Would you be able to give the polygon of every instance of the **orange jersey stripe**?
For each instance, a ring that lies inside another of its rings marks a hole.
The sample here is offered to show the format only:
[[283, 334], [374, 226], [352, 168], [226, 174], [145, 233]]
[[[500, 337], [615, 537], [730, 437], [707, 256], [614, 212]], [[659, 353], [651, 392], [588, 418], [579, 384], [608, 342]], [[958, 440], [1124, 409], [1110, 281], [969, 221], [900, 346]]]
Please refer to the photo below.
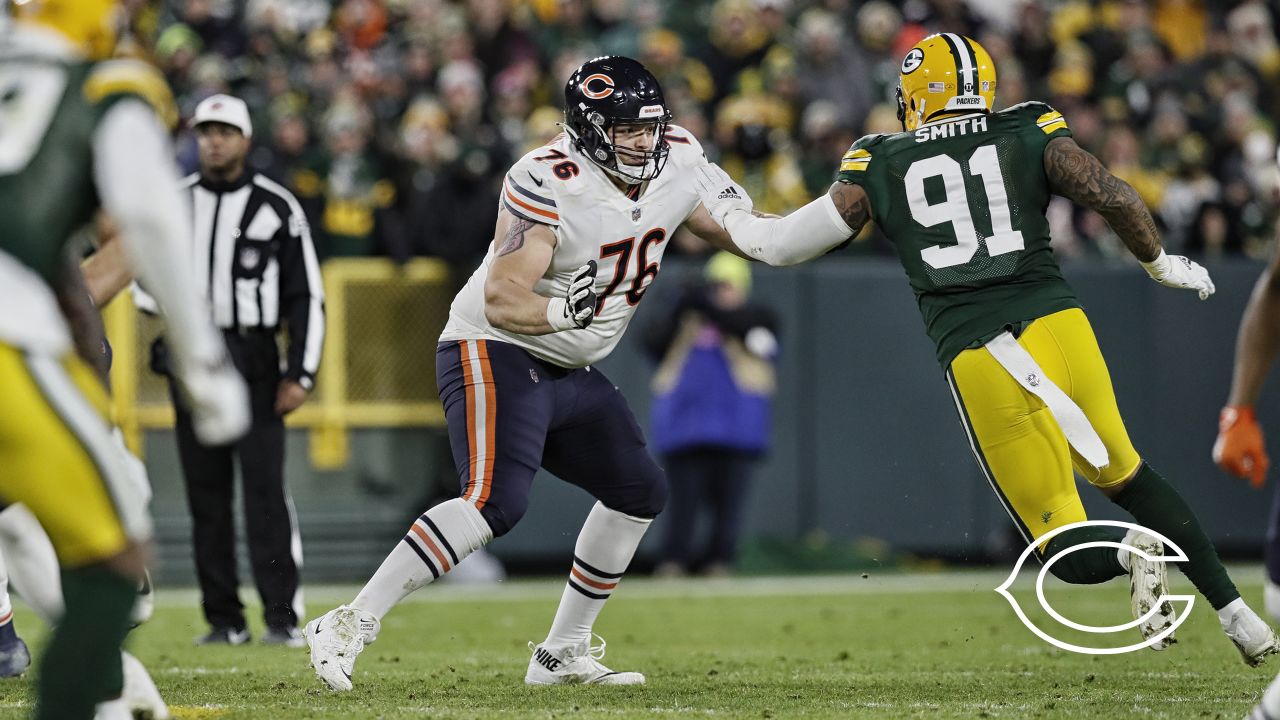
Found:
[[418, 537], [420, 537], [440, 563], [442, 568], [446, 572], [452, 568], [445, 556], [436, 544], [416, 521], [410, 528]]
[[505, 193], [509, 201], [536, 214], [549, 218], [549, 219], [559, 221], [559, 217], [557, 213], [541, 209], [533, 206], [520, 200], [516, 195], [512, 193], [510, 189], [504, 186]]
[[485, 458], [482, 469], [480, 495], [474, 506], [479, 509], [484, 506], [490, 494], [494, 469], [496, 436], [496, 387], [488, 355], [487, 341], [479, 340], [479, 357], [485, 395]]
[[571, 571], [572, 576], [576, 578], [581, 582], [591, 587], [601, 590], [611, 590], [616, 587], [617, 581], [610, 583], [603, 583], [592, 580], [583, 575], [575, 566]]

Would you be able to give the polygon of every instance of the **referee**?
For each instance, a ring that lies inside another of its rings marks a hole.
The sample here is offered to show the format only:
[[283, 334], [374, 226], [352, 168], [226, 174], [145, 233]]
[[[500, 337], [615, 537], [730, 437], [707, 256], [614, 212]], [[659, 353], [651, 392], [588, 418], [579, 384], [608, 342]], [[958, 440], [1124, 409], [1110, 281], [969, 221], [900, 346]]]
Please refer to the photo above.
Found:
[[[299, 586], [301, 545], [291, 501], [284, 486], [284, 416], [305, 403], [318, 369], [325, 325], [321, 277], [306, 217], [290, 191], [244, 165], [253, 132], [246, 104], [238, 98], [216, 94], [198, 104], [192, 122], [198, 141], [199, 171], [182, 181], [192, 212], [197, 284], [209, 301], [217, 327], [221, 328], [234, 363], [249, 385], [253, 420], [248, 435], [231, 446], [203, 447], [193, 433], [191, 416], [171, 382], [175, 404], [178, 447], [192, 516], [195, 558], [204, 614], [212, 629], [196, 643], [240, 645], [250, 639], [239, 597], [233, 507], [233, 456], [238, 456], [243, 482], [243, 501], [251, 568], [263, 606], [267, 629], [263, 643], [300, 646], [304, 643], [296, 626], [303, 611]], [[154, 349], [152, 365], [159, 372], [167, 372], [166, 352], [161, 341]], [[276, 339], [283, 329], [288, 337], [283, 361]]]

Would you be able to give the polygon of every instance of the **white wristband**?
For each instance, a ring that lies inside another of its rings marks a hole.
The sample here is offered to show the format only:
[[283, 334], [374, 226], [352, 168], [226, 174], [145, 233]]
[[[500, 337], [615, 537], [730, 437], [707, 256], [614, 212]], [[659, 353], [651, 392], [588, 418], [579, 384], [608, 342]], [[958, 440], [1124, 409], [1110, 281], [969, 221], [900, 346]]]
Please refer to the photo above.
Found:
[[567, 309], [567, 300], [563, 298], [551, 298], [547, 304], [546, 318], [548, 323], [554, 332], [558, 332], [575, 328], [572, 318], [569, 315]]
[[1156, 259], [1148, 262], [1139, 262], [1152, 277], [1162, 277], [1168, 273], [1172, 262], [1167, 255], [1163, 247]]

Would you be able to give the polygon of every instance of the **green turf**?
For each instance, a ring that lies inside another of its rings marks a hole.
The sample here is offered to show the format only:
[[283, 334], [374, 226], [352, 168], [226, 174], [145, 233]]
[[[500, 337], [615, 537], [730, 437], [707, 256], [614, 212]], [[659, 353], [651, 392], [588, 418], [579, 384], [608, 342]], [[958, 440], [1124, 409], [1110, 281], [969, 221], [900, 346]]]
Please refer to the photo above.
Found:
[[[931, 575], [768, 579], [703, 583], [625, 580], [596, 627], [610, 642], [607, 665], [646, 672], [650, 684], [637, 688], [580, 687], [528, 688], [521, 683], [529, 656], [524, 643], [544, 636], [562, 586], [553, 582], [508, 583], [495, 589], [440, 587], [419, 592], [385, 619], [380, 639], [359, 657], [355, 690], [341, 695], [324, 690], [308, 668], [305, 651], [261, 647], [195, 648], [191, 639], [203, 630], [192, 592], [163, 592], [154, 620], [133, 633], [131, 649], [149, 668], [178, 718], [554, 718], [685, 716], [728, 718], [1241, 718], [1280, 665], [1247, 669], [1217, 627], [1216, 617], [1202, 600], [1171, 650], [1104, 657], [1072, 654], [1050, 647], [1019, 624], [1007, 603], [991, 590], [1001, 579], [993, 573], [949, 573]], [[1071, 589], [1052, 580], [1050, 597], [1060, 611], [1078, 621], [1100, 625], [1124, 620], [1127, 604], [1125, 583]], [[31, 705], [29, 679], [0, 683], [0, 718], [24, 717]], [[352, 594], [350, 588], [312, 590], [307, 600], [314, 614]], [[19, 630], [30, 639], [39, 638], [39, 622], [19, 607]], [[1242, 586], [1246, 599], [1260, 607], [1256, 572]]]

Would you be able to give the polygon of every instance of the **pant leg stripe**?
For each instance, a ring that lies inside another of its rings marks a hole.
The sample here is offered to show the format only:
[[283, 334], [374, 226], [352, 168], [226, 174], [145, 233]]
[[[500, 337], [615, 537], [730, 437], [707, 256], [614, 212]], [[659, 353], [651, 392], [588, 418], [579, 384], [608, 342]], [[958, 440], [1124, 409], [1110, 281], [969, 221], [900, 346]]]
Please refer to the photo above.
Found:
[[410, 546], [428, 568], [432, 574], [434, 579], [439, 579], [440, 574], [424, 552], [413, 540], [410, 536], [406, 535], [402, 540]]
[[[982, 452], [973, 430], [952, 369], [948, 368], [946, 376], [961, 423], [969, 442], [970, 447], [980, 467], [990, 486], [996, 494], [1000, 502], [1027, 543], [1033, 543], [1034, 537], [1020, 519], [1003, 493], [995, 479], [993, 473]], [[1035, 554], [1039, 559], [1039, 553]]]
[[477, 426], [477, 407], [475, 374], [472, 365], [472, 342], [464, 340], [458, 343], [460, 352], [461, 364], [464, 376], [465, 402], [467, 421], [468, 449], [468, 478], [463, 493], [464, 498], [471, 500], [474, 487], [480, 475], [477, 460], [479, 456]]
[[456, 553], [443, 534], [430, 518], [425, 513], [420, 516], [420, 520], [424, 522], [431, 532], [436, 537], [447, 552], [452, 560], [454, 565], [457, 565], [459, 561]]
[[480, 495], [475, 504], [478, 510], [486, 504], [492, 488], [492, 482], [496, 452], [496, 410], [497, 406], [496, 389], [488, 351], [487, 341], [479, 340], [480, 351], [478, 357], [483, 383], [485, 402], [485, 454], [482, 469], [482, 482], [480, 486]]
[[137, 485], [129, 476], [121, 450], [113, 444], [107, 423], [85, 399], [58, 359], [24, 352], [24, 362], [38, 388], [56, 414], [80, 444], [96, 467], [127, 536], [136, 540], [150, 538], [152, 527], [146, 503]]
[[482, 341], [462, 341], [466, 349], [465, 361], [471, 455], [470, 461], [471, 475], [466, 496], [477, 508], [481, 508], [488, 495], [487, 487], [490, 477], [485, 473], [492, 470], [491, 450], [491, 403], [489, 395], [490, 385], [486, 382], [487, 358], [480, 358], [485, 351]]

